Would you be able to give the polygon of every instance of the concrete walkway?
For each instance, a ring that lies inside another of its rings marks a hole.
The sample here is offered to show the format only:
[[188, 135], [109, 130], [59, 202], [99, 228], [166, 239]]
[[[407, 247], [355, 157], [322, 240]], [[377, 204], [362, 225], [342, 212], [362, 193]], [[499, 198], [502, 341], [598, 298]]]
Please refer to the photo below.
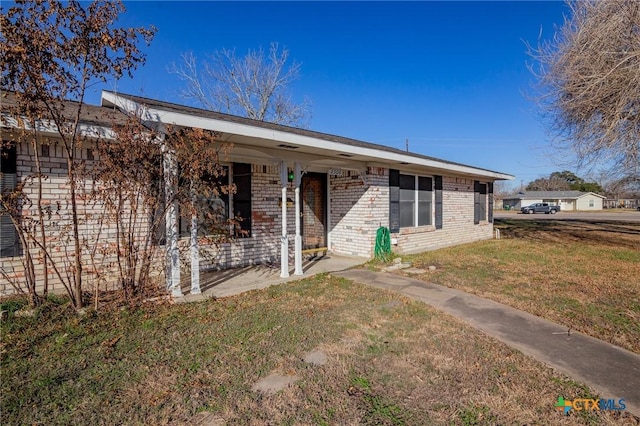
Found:
[[[640, 415], [640, 355], [636, 354], [600, 340], [569, 330], [565, 327], [508, 306], [457, 290], [394, 274], [360, 269], [351, 269], [332, 274], [364, 284], [395, 291], [414, 299], [419, 300], [461, 319], [476, 328], [498, 339], [528, 355], [589, 386], [606, 399], [624, 399], [627, 410], [636, 415]], [[582, 395], [563, 395], [569, 400]]]
[[186, 277], [182, 284], [183, 297], [174, 299], [176, 303], [180, 303], [204, 300], [210, 298], [228, 297], [250, 291], [264, 288], [281, 283], [308, 278], [320, 273], [339, 271], [349, 269], [364, 263], [368, 260], [363, 258], [329, 254], [306, 258], [303, 262], [303, 275], [294, 275], [293, 264], [290, 270], [290, 276], [285, 278], [280, 277], [280, 265], [256, 265], [219, 271], [205, 272], [201, 273], [201, 294], [190, 294], [190, 277]]

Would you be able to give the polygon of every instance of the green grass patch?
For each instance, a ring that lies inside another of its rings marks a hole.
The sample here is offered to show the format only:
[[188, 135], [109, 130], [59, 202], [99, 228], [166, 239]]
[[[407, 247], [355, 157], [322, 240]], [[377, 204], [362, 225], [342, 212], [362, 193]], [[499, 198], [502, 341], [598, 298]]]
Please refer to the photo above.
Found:
[[[393, 425], [456, 424], [487, 421], [498, 424], [531, 424], [547, 418], [549, 423], [580, 424], [577, 420], [558, 417], [553, 405], [557, 396], [580, 397], [585, 388], [446, 315], [391, 292], [378, 290], [326, 275], [215, 301], [181, 305], [146, 305], [77, 315], [64, 304], [48, 304], [31, 317], [10, 317], [1, 323], [0, 360], [0, 424], [79, 424], [112, 425], [187, 424], [196, 413], [211, 412], [224, 418], [227, 424], [380, 424]], [[297, 382], [274, 394], [260, 394], [250, 389], [260, 379], [274, 372], [298, 377]], [[321, 366], [303, 363], [304, 354], [313, 350], [324, 350], [329, 361]], [[616, 422], [614, 413], [601, 418]]]

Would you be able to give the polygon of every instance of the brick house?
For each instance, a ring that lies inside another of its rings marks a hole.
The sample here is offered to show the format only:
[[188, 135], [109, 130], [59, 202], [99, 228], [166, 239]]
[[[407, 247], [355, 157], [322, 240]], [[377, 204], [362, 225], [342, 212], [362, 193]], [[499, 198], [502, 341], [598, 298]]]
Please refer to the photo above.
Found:
[[561, 211], [587, 211], [602, 210], [604, 201], [607, 197], [591, 192], [585, 192], [573, 190], [568, 190], [564, 191], [532, 191], [520, 192], [503, 200], [503, 205], [515, 210], [519, 210], [523, 207], [536, 203], [542, 203], [544, 202], [560, 206]]
[[[89, 106], [84, 118], [93, 118], [92, 126], [104, 126], [107, 121], [96, 118], [135, 113], [149, 125], [162, 126], [195, 127], [218, 132], [233, 146], [225, 161], [230, 181], [239, 189], [225, 201], [230, 216], [237, 214], [250, 219], [242, 223], [247, 235], [215, 248], [214, 261], [201, 261], [199, 268], [230, 268], [262, 263], [280, 263], [281, 276], [289, 276], [291, 264], [294, 274], [302, 274], [302, 254], [319, 249], [331, 253], [369, 258], [373, 255], [376, 233], [380, 226], [388, 226], [392, 234], [393, 250], [398, 253], [412, 253], [491, 238], [493, 234], [493, 183], [497, 180], [513, 179], [510, 175], [338, 136], [263, 122], [140, 97], [103, 91], [101, 106]], [[8, 188], [33, 171], [33, 155], [28, 147], [18, 145], [13, 152], [5, 153], [2, 165], [3, 187]], [[6, 268], [20, 256], [21, 249], [11, 240], [9, 227], [3, 221], [0, 266]], [[65, 182], [59, 176], [51, 179], [46, 188], [46, 197], [51, 203], [65, 200]], [[168, 288], [179, 293], [180, 265], [172, 261], [166, 270]], [[53, 174], [62, 156], [54, 145], [46, 152]], [[88, 147], [82, 154], [89, 164], [94, 160]], [[0, 285], [0, 293], [10, 292], [8, 285]], [[173, 241], [166, 241], [166, 251], [170, 254]], [[9, 129], [3, 126], [2, 137], [9, 135]], [[93, 232], [88, 225], [85, 232]]]

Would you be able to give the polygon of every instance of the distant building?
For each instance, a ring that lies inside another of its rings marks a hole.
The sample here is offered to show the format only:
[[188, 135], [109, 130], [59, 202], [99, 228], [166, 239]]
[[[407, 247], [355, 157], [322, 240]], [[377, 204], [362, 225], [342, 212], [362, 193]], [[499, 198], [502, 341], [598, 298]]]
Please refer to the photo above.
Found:
[[570, 191], [524, 191], [503, 199], [503, 208], [511, 210], [520, 210], [520, 208], [531, 204], [543, 202], [561, 206], [561, 211], [591, 211], [603, 209], [603, 202], [606, 197], [592, 192]]

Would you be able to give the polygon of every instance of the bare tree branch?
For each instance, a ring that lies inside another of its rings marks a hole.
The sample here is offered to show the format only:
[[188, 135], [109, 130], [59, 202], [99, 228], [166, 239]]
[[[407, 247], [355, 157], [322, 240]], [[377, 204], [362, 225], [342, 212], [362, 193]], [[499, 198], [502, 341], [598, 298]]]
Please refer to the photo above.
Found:
[[537, 61], [531, 68], [539, 82], [537, 99], [550, 128], [556, 137], [555, 146], [561, 151], [575, 153], [578, 166], [606, 165], [611, 167], [611, 172], [619, 176], [640, 180], [640, 77], [640, 3], [635, 0], [602, 1], [598, 0], [567, 0], [571, 15], [558, 30], [553, 40], [541, 43], [537, 48], [530, 48], [530, 55]]
[[223, 49], [206, 56], [208, 60], [202, 62], [202, 66], [198, 67], [197, 59], [192, 52], [183, 53], [180, 65], [172, 64], [168, 70], [186, 84], [179, 95], [188, 101], [194, 101], [205, 109], [243, 116], [257, 120], [302, 127], [308, 125], [310, 104], [307, 99], [300, 103], [294, 102], [287, 92], [289, 86], [299, 78], [301, 65], [295, 62], [288, 64], [289, 52], [285, 47], [281, 49], [277, 43], [272, 43], [266, 55], [262, 48], [250, 51], [243, 57], [236, 56], [235, 50]]

